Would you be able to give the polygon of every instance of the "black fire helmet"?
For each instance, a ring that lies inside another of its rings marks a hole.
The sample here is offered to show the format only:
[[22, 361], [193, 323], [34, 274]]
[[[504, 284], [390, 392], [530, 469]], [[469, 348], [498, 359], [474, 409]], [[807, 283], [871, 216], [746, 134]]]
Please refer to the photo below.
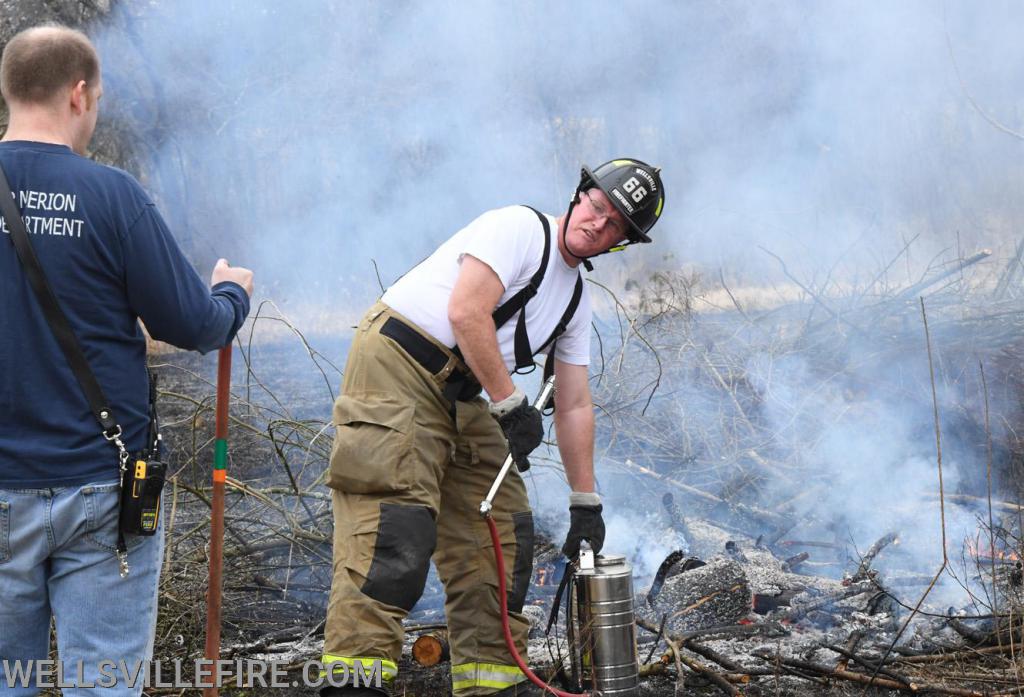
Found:
[[648, 233], [658, 220], [663, 210], [665, 197], [659, 169], [636, 159], [625, 158], [605, 162], [592, 171], [589, 167], [583, 165], [578, 193], [593, 187], [600, 188], [629, 223], [630, 228], [627, 232], [627, 238], [632, 243], [651, 243]]

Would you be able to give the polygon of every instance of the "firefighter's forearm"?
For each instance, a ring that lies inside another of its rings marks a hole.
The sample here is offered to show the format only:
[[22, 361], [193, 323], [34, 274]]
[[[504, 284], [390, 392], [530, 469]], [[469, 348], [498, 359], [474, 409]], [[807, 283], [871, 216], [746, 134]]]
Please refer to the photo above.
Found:
[[592, 407], [580, 407], [560, 411], [556, 408], [555, 421], [557, 440], [565, 471], [571, 490], [575, 492], [595, 492], [595, 484], [593, 458], [594, 418]]
[[499, 401], [511, 395], [514, 390], [514, 385], [509, 375], [499, 350], [494, 321], [489, 313], [469, 313], [462, 315], [450, 315], [451, 325], [458, 345], [467, 364], [492, 401]]

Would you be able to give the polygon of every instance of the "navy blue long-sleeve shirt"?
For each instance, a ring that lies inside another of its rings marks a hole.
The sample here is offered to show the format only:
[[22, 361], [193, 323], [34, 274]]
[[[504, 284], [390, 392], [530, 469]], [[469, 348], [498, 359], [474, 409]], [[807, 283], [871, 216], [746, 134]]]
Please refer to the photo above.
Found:
[[[148, 420], [148, 384], [144, 336], [137, 320], [141, 318], [152, 337], [182, 348], [208, 352], [229, 343], [249, 312], [249, 297], [239, 285], [227, 281], [209, 289], [183, 254], [151, 200], [135, 179], [125, 172], [84, 159], [66, 146], [22, 141], [0, 142], [0, 164], [6, 173], [39, 260], [124, 433], [124, 443], [133, 452], [143, 448]], [[15, 251], [6, 226], [0, 223], [0, 376], [0, 488], [59, 487], [117, 479], [117, 450], [100, 435], [100, 428], [42, 312]]]

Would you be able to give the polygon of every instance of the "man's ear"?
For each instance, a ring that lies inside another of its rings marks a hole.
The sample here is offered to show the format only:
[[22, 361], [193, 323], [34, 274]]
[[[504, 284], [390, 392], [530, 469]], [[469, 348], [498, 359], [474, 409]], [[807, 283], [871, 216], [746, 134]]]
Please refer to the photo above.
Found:
[[72, 110], [77, 116], [88, 110], [90, 97], [87, 84], [84, 80], [79, 80], [72, 88], [70, 94], [69, 104]]

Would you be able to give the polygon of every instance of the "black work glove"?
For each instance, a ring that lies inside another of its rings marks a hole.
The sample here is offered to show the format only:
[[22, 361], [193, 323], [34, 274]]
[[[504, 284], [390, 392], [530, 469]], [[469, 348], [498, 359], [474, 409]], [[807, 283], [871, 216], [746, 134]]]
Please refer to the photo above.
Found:
[[605, 526], [602, 516], [603, 505], [570, 505], [570, 528], [561, 552], [569, 559], [574, 559], [579, 555], [581, 541], [587, 539], [595, 555], [599, 553], [603, 546], [605, 535]]
[[[498, 406], [505, 403], [509, 399], [504, 400], [498, 405], [491, 405], [491, 412], [497, 420], [508, 442], [511, 455], [519, 471], [526, 471], [530, 466], [528, 455], [541, 443], [544, 433], [541, 413], [529, 403], [528, 399], [524, 395], [521, 401], [515, 406], [502, 413]], [[522, 394], [518, 387], [516, 392]]]

